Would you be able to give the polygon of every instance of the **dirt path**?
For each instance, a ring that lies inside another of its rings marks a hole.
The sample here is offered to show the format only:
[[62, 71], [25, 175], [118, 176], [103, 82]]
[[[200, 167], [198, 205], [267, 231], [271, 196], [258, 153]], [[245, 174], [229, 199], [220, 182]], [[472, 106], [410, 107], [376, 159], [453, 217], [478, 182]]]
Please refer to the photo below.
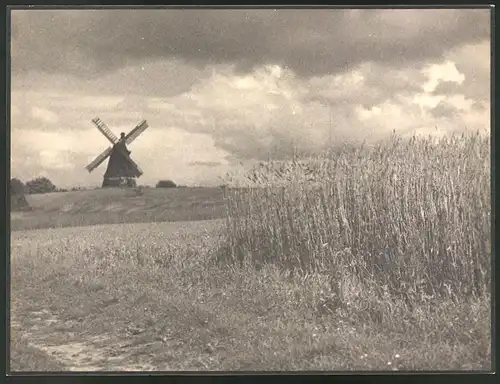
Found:
[[152, 356], [142, 353], [138, 354], [139, 350], [144, 351], [149, 345], [154, 351], [154, 344], [164, 343], [168, 340], [149, 341], [145, 343], [130, 339], [118, 339], [111, 335], [102, 334], [89, 337], [84, 340], [73, 332], [69, 332], [66, 330], [75, 326], [70, 322], [63, 322], [47, 310], [28, 313], [29, 319], [25, 318], [21, 321], [13, 313], [11, 320], [11, 331], [12, 337], [22, 338], [28, 342], [30, 347], [38, 349], [65, 366], [67, 371], [137, 371], [170, 370], [169, 367], [152, 365], [147, 362]]

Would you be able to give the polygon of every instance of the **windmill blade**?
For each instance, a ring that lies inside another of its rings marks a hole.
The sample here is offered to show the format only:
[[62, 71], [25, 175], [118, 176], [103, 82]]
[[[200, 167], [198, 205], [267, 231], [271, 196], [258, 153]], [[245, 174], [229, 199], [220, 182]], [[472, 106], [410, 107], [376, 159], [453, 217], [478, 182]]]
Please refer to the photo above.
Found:
[[104, 122], [97, 117], [95, 117], [92, 121], [97, 127], [100, 131], [112, 144], [116, 144], [118, 141], [118, 137], [115, 135], [113, 133], [107, 126]]
[[138, 137], [148, 126], [146, 120], [143, 120], [143, 121], [127, 134], [125, 138], [126, 140], [126, 144], [128, 145]]
[[93, 171], [96, 168], [104, 161], [109, 157], [112, 151], [112, 147], [109, 147], [98, 156], [88, 165], [85, 167], [89, 172], [89, 173]]

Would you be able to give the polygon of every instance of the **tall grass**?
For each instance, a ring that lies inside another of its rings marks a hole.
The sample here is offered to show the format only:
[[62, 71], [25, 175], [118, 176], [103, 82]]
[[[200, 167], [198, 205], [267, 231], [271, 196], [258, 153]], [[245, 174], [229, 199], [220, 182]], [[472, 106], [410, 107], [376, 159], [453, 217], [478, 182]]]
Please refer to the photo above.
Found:
[[261, 163], [247, 175], [254, 189], [227, 191], [227, 207], [224, 236], [218, 258], [219, 262], [260, 266], [268, 262], [301, 274], [318, 273], [331, 275], [333, 287], [342, 282], [364, 289], [368, 287], [405, 298], [419, 299], [433, 297], [459, 298], [463, 295], [480, 295], [490, 290], [490, 230], [490, 139], [476, 133], [439, 139], [414, 137], [407, 141], [395, 136], [372, 147], [365, 146], [311, 159], [293, 159], [288, 162]]

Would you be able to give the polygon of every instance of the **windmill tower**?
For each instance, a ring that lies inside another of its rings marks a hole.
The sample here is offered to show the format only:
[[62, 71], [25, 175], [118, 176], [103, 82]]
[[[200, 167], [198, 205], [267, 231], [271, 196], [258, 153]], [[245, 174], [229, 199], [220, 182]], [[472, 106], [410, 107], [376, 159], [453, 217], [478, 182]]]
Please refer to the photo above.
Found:
[[130, 152], [126, 146], [136, 139], [148, 126], [147, 122], [144, 120], [140, 123], [126, 135], [122, 131], [120, 139], [114, 135], [112, 131], [96, 116], [92, 121], [100, 131], [112, 145], [106, 149], [89, 164], [86, 168], [90, 173], [109, 157], [108, 166], [104, 175], [102, 187], [116, 187], [124, 185], [131, 186], [136, 186], [136, 178], [139, 178], [143, 173], [139, 167], [130, 157]]

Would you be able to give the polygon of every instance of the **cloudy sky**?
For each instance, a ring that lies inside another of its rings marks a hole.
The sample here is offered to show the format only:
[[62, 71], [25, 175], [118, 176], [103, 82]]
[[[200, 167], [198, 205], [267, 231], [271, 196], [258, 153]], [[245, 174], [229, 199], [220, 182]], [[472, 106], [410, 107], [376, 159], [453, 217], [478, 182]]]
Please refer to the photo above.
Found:
[[219, 184], [217, 177], [239, 165], [261, 159], [286, 157], [294, 149], [312, 154], [342, 143], [380, 139], [394, 130], [402, 134], [447, 134], [469, 130], [490, 131], [490, 10], [447, 9], [361, 10], [175, 10], [171, 9], [97, 10], [13, 10], [11, 16], [11, 145], [12, 175], [25, 181], [40, 175], [48, 176], [57, 186], [100, 185], [106, 163], [90, 174], [83, 168], [109, 145], [90, 120], [97, 115], [117, 134], [128, 131], [144, 118], [151, 126], [129, 146], [133, 158], [144, 171], [140, 184], [153, 184], [159, 179], [172, 179], [181, 184], [194, 185]]

